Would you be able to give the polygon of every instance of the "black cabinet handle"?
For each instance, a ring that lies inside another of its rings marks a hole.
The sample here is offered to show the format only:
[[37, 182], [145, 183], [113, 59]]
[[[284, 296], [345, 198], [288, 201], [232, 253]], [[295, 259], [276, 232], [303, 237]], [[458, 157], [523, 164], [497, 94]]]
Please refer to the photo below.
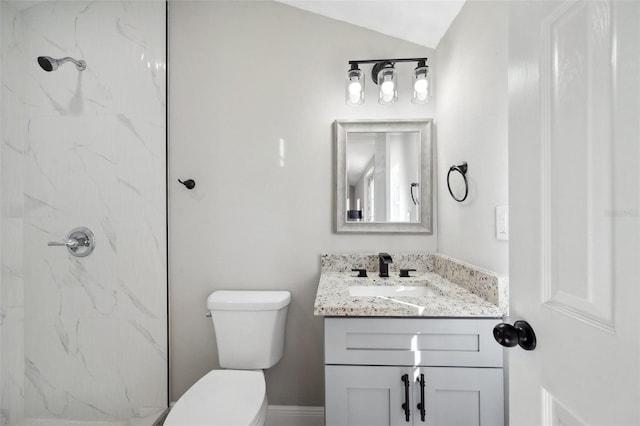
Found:
[[494, 339], [503, 346], [508, 347], [513, 347], [517, 345], [526, 350], [531, 350], [535, 349], [537, 342], [535, 334], [531, 326], [525, 321], [516, 321], [513, 326], [507, 323], [502, 323], [495, 326], [493, 330]]
[[410, 422], [410, 417], [409, 396], [409, 378], [408, 374], [404, 374], [401, 378], [401, 379], [404, 383], [405, 393], [405, 403], [402, 404], [403, 411], [404, 409], [406, 422]]
[[425, 381], [424, 374], [420, 374], [420, 376], [416, 379], [417, 381], [420, 385], [420, 403], [417, 404], [417, 408], [420, 412], [421, 420], [423, 423], [425, 420], [426, 415], [425, 396]]

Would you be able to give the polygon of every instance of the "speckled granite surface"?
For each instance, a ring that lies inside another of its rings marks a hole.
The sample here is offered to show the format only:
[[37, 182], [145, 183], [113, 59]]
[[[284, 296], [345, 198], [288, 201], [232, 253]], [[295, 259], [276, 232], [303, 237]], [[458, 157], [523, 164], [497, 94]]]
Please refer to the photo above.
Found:
[[[314, 306], [314, 314], [322, 316], [399, 316], [474, 317], [500, 317], [508, 315], [508, 279], [493, 273], [438, 254], [390, 254], [395, 262], [389, 266], [390, 278], [378, 278], [378, 254], [330, 254], [322, 255], [322, 272]], [[348, 286], [382, 286], [390, 286], [429, 286], [435, 290], [435, 295], [414, 297], [382, 296], [350, 296]], [[411, 278], [398, 278], [399, 268], [413, 268], [419, 271], [412, 273]], [[369, 278], [358, 278], [351, 268], [367, 268]]]
[[[379, 269], [379, 253], [373, 254], [325, 254], [321, 255], [321, 272], [350, 272], [354, 268], [366, 268], [370, 275], [374, 275], [373, 272], [378, 273]], [[399, 272], [400, 269], [407, 269], [411, 268], [424, 272], [433, 270], [434, 266], [433, 254], [405, 254], [389, 253], [393, 259], [393, 263], [389, 265], [389, 272]]]
[[461, 261], [439, 254], [433, 255], [433, 272], [454, 283], [468, 290], [494, 304], [501, 306], [508, 306], [508, 277], [501, 276], [495, 273]]

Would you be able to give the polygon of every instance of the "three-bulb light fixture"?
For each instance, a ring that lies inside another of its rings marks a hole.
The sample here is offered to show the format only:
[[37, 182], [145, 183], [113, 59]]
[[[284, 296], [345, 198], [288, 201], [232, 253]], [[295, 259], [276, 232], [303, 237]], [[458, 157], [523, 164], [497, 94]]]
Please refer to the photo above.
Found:
[[398, 100], [397, 89], [397, 73], [395, 67], [396, 62], [416, 62], [417, 65], [412, 74], [413, 90], [412, 102], [418, 104], [423, 104], [427, 102], [429, 98], [428, 66], [426, 65], [427, 57], [423, 58], [384, 59], [370, 60], [359, 60], [349, 61], [350, 68], [347, 73], [345, 91], [345, 100], [347, 105], [357, 106], [364, 103], [364, 92], [365, 84], [364, 73], [359, 68], [359, 64], [374, 64], [372, 71], [372, 79], [379, 87], [378, 103], [383, 104], [392, 104]]

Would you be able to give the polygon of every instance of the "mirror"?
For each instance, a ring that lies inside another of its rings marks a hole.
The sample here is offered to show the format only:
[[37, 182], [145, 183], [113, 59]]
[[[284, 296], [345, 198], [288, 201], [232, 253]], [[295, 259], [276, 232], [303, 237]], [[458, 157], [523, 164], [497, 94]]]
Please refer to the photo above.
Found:
[[432, 233], [432, 173], [431, 120], [337, 120], [335, 124], [336, 176], [336, 233], [358, 232], [415, 233]]

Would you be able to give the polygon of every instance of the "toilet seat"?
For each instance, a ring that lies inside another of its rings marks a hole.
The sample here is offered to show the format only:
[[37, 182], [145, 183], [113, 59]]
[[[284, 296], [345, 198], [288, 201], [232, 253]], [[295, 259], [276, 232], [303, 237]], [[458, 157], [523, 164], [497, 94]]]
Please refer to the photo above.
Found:
[[179, 399], [171, 410], [164, 423], [165, 426], [256, 426], [264, 424], [267, 405], [265, 379], [262, 371], [237, 370], [212, 370], [199, 380]]

